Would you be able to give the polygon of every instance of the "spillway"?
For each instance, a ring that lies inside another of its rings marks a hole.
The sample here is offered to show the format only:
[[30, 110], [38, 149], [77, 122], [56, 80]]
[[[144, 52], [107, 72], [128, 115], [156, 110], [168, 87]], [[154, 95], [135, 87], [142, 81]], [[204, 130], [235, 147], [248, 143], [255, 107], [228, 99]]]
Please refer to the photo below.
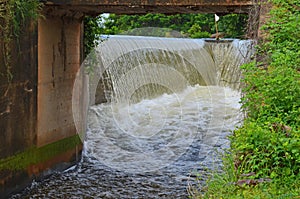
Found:
[[227, 137], [231, 132], [242, 120], [240, 109], [240, 82], [241, 74], [240, 65], [249, 61], [252, 51], [252, 42], [237, 40], [214, 41], [201, 39], [175, 39], [144, 37], [112, 36], [105, 39], [91, 54], [83, 64], [84, 70], [89, 76], [89, 84], [88, 88], [89, 104], [87, 124], [87, 132], [82, 138], [84, 142], [84, 151], [82, 161], [77, 165], [62, 173], [55, 174], [42, 182], [35, 182], [21, 194], [13, 196], [13, 198], [31, 197], [36, 198], [188, 198], [187, 190], [188, 184], [204, 183], [209, 175], [208, 169], [218, 169], [221, 164], [220, 155], [224, 149], [228, 148], [230, 143]]

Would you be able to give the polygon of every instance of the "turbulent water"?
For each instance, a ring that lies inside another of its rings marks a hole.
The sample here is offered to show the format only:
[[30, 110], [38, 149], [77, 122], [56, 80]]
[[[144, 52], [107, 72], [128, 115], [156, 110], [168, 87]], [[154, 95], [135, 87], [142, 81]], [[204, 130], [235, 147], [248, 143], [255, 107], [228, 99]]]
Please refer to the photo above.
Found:
[[143, 100], [136, 104], [116, 105], [107, 103], [94, 106], [90, 108], [89, 124], [83, 160], [74, 168], [61, 174], [57, 174], [41, 183], [35, 183], [22, 194], [14, 197], [29, 198], [188, 198], [187, 190], [188, 184], [195, 184], [195, 177], [197, 172], [204, 180], [207, 176], [206, 168], [214, 168], [220, 166], [220, 161], [217, 157], [220, 150], [229, 146], [227, 137], [232, 129], [239, 123], [239, 93], [228, 88], [213, 86], [197, 86], [187, 88], [181, 93], [166, 94], [150, 100]]
[[[240, 95], [239, 91], [240, 73], [239, 65], [249, 59], [249, 48], [250, 41], [235, 40], [215, 43], [202, 40], [180, 39], [171, 39], [121, 36], [123, 37], [113, 37], [100, 45], [98, 50], [85, 62], [85, 66], [95, 72], [90, 76], [88, 122], [82, 161], [74, 167], [62, 173], [58, 173], [41, 182], [35, 182], [22, 193], [11, 198], [167, 198], [188, 198], [187, 187], [191, 185], [202, 184], [209, 174], [206, 169], [218, 169], [221, 164], [219, 155], [224, 149], [229, 147], [229, 141], [227, 137], [240, 121]], [[73, 110], [74, 118], [80, 118], [80, 111]], [[78, 86], [79, 90], [85, 87], [80, 83], [85, 82], [80, 78]], [[93, 105], [98, 102], [108, 101], [97, 105]], [[90, 67], [96, 63], [97, 68]]]

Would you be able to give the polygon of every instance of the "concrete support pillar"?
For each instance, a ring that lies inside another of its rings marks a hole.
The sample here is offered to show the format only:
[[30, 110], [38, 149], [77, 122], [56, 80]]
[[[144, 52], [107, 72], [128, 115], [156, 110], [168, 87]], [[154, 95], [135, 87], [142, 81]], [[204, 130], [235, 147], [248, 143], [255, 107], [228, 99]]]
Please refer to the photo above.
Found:
[[262, 29], [261, 31], [261, 27], [264, 26], [270, 17], [270, 10], [272, 9], [272, 5], [269, 1], [265, 0], [261, 0], [260, 2], [260, 6], [259, 21], [258, 38], [258, 39], [263, 40], [265, 39], [267, 35], [266, 34]]
[[81, 56], [81, 32], [82, 24], [81, 20], [72, 17], [54, 16], [48, 16], [39, 20], [38, 25], [38, 87], [37, 106], [38, 111], [37, 116], [38, 120], [37, 125], [37, 146], [42, 146], [76, 134], [76, 130], [73, 118], [72, 109], [72, 95], [75, 78], [80, 66]]
[[254, 5], [249, 11], [248, 15], [247, 34], [247, 38], [252, 39], [257, 39], [258, 37], [259, 22], [260, 12], [260, 5], [259, 0], [255, 0], [255, 4]]
[[265, 25], [270, 16], [269, 17], [269, 13], [272, 7], [272, 4], [266, 0], [252, 0], [254, 1], [253, 5], [249, 11], [248, 14], [247, 34], [247, 38], [251, 39], [260, 40], [266, 37], [265, 33], [261, 29], [263, 25]]

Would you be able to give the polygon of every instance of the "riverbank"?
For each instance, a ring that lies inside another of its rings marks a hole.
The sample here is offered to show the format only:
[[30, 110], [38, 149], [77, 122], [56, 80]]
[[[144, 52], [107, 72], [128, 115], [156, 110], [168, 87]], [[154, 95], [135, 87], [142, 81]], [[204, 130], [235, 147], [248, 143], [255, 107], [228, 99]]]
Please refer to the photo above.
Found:
[[245, 86], [243, 90], [244, 95], [241, 101], [243, 109], [247, 115], [243, 125], [239, 129], [235, 130], [230, 138], [231, 142], [231, 148], [228, 152], [223, 161], [224, 166], [221, 174], [214, 174], [208, 182], [206, 187], [190, 187], [190, 193], [193, 198], [293, 198], [300, 198], [300, 119], [299, 115], [300, 109], [300, 37], [299, 33], [300, 5], [300, 1], [271, 0], [273, 6], [270, 13], [271, 17], [266, 25], [263, 29], [267, 36], [265, 41], [257, 47], [257, 56], [261, 59], [242, 67]]

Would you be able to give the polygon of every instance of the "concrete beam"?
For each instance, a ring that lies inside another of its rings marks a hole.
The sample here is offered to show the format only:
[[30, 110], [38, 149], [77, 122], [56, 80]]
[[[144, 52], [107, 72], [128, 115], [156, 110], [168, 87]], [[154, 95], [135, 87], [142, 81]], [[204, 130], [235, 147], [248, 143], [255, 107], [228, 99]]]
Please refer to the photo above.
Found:
[[172, 14], [183, 13], [248, 13], [253, 4], [252, 0], [187, 0], [46, 0], [45, 5], [49, 8], [53, 6], [58, 6], [62, 9], [67, 10], [78, 11], [89, 14], [113, 13], [120, 14], [135, 14], [158, 13]]

